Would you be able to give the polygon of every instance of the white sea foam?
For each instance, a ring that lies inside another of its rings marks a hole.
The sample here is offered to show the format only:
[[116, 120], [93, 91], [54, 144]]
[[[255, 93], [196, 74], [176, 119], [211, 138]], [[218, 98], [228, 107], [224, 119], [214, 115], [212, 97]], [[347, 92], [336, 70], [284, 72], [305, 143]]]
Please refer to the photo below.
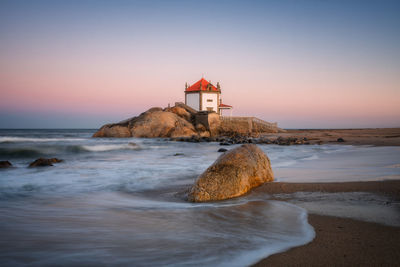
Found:
[[100, 152], [118, 150], [137, 150], [141, 148], [137, 145], [129, 144], [104, 144], [102, 145], [84, 145], [81, 147], [85, 150], [93, 152]]
[[[63, 257], [63, 264], [70, 265], [78, 260], [81, 265], [91, 265], [94, 255], [97, 264], [111, 265], [192, 266], [246, 266], [274, 253], [311, 242], [315, 234], [313, 228], [308, 224], [305, 210], [288, 203], [269, 200], [254, 200], [248, 197], [223, 202], [198, 204], [183, 202], [173, 202], [143, 198], [130, 194], [118, 194], [112, 193], [97, 193], [86, 196], [71, 198], [56, 198], [41, 204], [40, 209], [32, 202], [10, 209], [0, 204], [0, 220], [4, 217], [10, 218], [3, 225], [4, 229], [22, 229], [31, 233], [30, 243], [41, 242], [42, 246], [24, 246], [24, 253], [31, 256], [31, 264], [53, 265], [59, 263], [59, 258]], [[13, 242], [17, 242], [25, 237], [17, 231], [5, 231], [2, 239], [8, 241], [8, 246], [13, 246]], [[17, 263], [20, 259], [18, 253], [5, 256]], [[76, 255], [76, 242], [85, 249]], [[61, 241], [54, 231], [62, 231], [65, 235]], [[54, 250], [52, 244], [57, 241], [58, 250]], [[14, 216], [14, 214], [23, 214], [23, 216]], [[106, 246], [108, 253], [103, 253]], [[92, 231], [95, 226], [96, 232]]]
[[365, 221], [378, 223], [393, 226], [400, 227], [400, 213], [398, 212], [400, 207], [400, 202], [384, 195], [378, 195], [373, 193], [363, 192], [343, 192], [335, 193], [313, 192], [299, 192], [292, 194], [279, 194], [275, 195], [276, 198], [288, 201], [304, 208], [311, 213], [325, 215], [350, 218]]
[[[9, 256], [4, 254], [0, 264], [24, 264], [28, 258], [32, 265], [50, 265], [59, 264], [61, 256], [66, 265], [80, 264], [85, 265], [159, 265], [174, 266], [178, 265], [237, 266], [249, 265], [269, 255], [309, 242], [315, 234], [306, 219], [307, 215], [304, 209], [281, 201], [272, 201], [253, 193], [241, 198], [215, 203], [194, 204], [185, 202], [175, 197], [176, 191], [189, 186], [209, 166], [220, 156], [218, 143], [196, 143], [170, 142], [154, 139], [90, 139], [92, 132], [76, 133], [69, 131], [64, 133], [44, 132], [43, 139], [29, 133], [4, 142], [7, 134], [0, 139], [0, 158], [10, 160], [15, 168], [1, 170], [0, 189], [0, 219], [3, 232], [2, 240], [10, 252]], [[400, 175], [400, 167], [386, 168], [399, 163], [400, 149], [324, 145], [320, 146], [288, 146], [260, 145], [270, 158], [276, 179], [289, 182], [307, 182], [376, 180]], [[28, 163], [40, 156], [62, 158], [64, 162], [48, 168], [27, 168]], [[22, 248], [18, 245], [25, 241], [27, 235], [32, 237], [31, 242]], [[167, 187], [175, 189], [167, 194], [161, 192]], [[38, 246], [37, 244], [57, 244], [57, 250], [52, 246]], [[65, 233], [61, 242], [58, 233]], [[181, 152], [184, 156], [172, 156]], [[64, 138], [69, 133], [72, 138]], [[138, 146], [127, 142], [135, 142]]]

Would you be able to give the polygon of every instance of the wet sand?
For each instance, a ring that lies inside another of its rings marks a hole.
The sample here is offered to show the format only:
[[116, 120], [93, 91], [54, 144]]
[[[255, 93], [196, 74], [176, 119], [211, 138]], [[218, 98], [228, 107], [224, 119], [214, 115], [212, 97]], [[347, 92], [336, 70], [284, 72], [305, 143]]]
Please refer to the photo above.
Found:
[[[396, 227], [344, 218], [309, 214], [309, 223], [314, 227], [316, 234], [315, 240], [306, 245], [291, 249], [285, 252], [273, 255], [261, 261], [253, 266], [398, 266], [400, 262], [400, 227]], [[370, 192], [388, 195], [395, 199], [400, 200], [400, 181], [364, 182], [332, 183], [274, 183], [266, 184], [256, 189], [259, 193], [263, 192], [268, 194], [291, 193], [300, 191], [309, 192]]]
[[[264, 137], [274, 139], [280, 136], [285, 137], [307, 138], [311, 144], [320, 142], [325, 143], [355, 145], [363, 145], [386, 146], [400, 146], [400, 128], [378, 128], [374, 129], [295, 129], [288, 129], [285, 133], [263, 134]], [[337, 142], [337, 138], [343, 138], [345, 142]]]
[[304, 246], [294, 248], [286, 252], [273, 255], [265, 259], [254, 265], [258, 267], [263, 266], [397, 266], [400, 262], [400, 228], [380, 225], [379, 224], [357, 221], [356, 220], [311, 214], [308, 219], [310, 223], [314, 227], [316, 234], [316, 238], [310, 243]]
[[267, 183], [255, 189], [254, 191], [259, 192], [270, 194], [276, 194], [302, 192], [326, 192], [330, 193], [341, 192], [368, 192], [386, 194], [392, 195], [393, 197], [400, 198], [400, 180], [386, 180], [382, 181], [354, 182], [347, 182], [333, 183], [335, 182], [327, 183], [297, 183], [277, 182]]

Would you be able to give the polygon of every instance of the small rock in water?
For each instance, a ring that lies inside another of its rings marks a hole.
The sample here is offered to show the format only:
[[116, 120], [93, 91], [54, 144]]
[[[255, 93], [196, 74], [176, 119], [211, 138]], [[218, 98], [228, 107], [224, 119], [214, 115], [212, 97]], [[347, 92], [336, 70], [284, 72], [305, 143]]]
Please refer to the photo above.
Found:
[[38, 167], [49, 166], [53, 166], [53, 163], [57, 163], [62, 162], [62, 160], [55, 158], [45, 159], [47, 158], [40, 158], [34, 161], [35, 162], [30, 163], [29, 167]]
[[340, 137], [340, 138], [337, 139], [337, 142], [345, 142], [345, 140], [344, 139]]
[[224, 152], [228, 151], [228, 150], [224, 148], [221, 148], [217, 151], [220, 152]]
[[7, 168], [12, 167], [12, 164], [8, 161], [0, 161], [0, 168]]
[[225, 146], [227, 146], [232, 145], [230, 143], [226, 142], [222, 142], [218, 145]]
[[185, 154], [183, 153], [175, 153], [174, 156], [183, 156]]

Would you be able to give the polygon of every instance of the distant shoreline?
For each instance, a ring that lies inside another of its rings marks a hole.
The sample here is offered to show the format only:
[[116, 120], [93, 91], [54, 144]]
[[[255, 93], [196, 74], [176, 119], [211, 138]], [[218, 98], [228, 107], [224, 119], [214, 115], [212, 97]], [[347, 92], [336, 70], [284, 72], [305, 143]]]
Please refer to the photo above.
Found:
[[[284, 138], [297, 138], [299, 139], [306, 138], [310, 144], [330, 144], [353, 145], [391, 146], [400, 146], [400, 128], [363, 128], [359, 129], [286, 129], [286, 132], [282, 133], [264, 133], [260, 134], [260, 138], [265, 138], [273, 140], [279, 137]], [[39, 131], [52, 130], [56, 131], [81, 130], [93, 130], [95, 133], [97, 129], [72, 128], [68, 129], [37, 129], [0, 129], [0, 133], [6, 131], [10, 131], [17, 130], [15, 131], [34, 130]], [[342, 138], [344, 142], [338, 142], [338, 138]]]
[[[305, 137], [309, 140], [315, 143], [322, 142], [322, 144], [332, 144], [355, 145], [391, 146], [400, 146], [400, 128], [365, 128], [363, 129], [311, 129], [305, 130], [287, 129], [285, 133], [272, 134], [266, 133], [261, 135], [267, 138], [292, 137], [301, 138]], [[342, 138], [344, 142], [338, 142], [338, 138]]]

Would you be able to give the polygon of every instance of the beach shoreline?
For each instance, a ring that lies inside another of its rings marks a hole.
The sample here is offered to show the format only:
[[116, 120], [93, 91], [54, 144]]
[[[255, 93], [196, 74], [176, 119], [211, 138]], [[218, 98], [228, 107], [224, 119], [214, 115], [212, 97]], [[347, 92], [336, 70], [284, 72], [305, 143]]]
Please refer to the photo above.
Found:
[[[320, 143], [327, 144], [356, 145], [386, 146], [400, 146], [400, 128], [364, 128], [360, 129], [286, 129], [286, 132], [282, 133], [263, 133], [261, 136], [272, 139], [280, 137], [283, 138], [291, 137], [300, 139], [305, 137], [312, 144], [316, 144]], [[339, 138], [343, 138], [343, 142], [338, 141]]]
[[[315, 239], [308, 244], [290, 249], [284, 252], [272, 255], [264, 259], [253, 265], [258, 267], [265, 266], [393, 266], [400, 261], [400, 227], [390, 226], [348, 218], [330, 216], [315, 214], [308, 214], [309, 223], [314, 227], [316, 234]], [[388, 180], [386, 181], [360, 182], [326, 183], [286, 183], [276, 182], [265, 184], [254, 191], [260, 193], [271, 194], [272, 198], [274, 194], [288, 194], [298, 192], [324, 192], [328, 193], [349, 192], [369, 192], [389, 196], [395, 200], [400, 200], [400, 180]]]

